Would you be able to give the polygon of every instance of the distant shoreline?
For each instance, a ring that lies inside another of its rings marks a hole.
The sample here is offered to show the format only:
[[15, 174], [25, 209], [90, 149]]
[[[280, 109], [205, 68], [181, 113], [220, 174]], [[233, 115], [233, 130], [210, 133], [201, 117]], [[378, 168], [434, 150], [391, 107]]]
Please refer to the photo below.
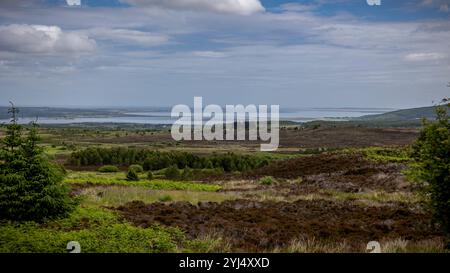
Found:
[[[144, 108], [86, 108], [82, 109], [78, 108], [29, 107], [20, 108], [19, 118], [19, 123], [25, 124], [35, 121], [38, 116], [38, 123], [43, 124], [58, 124], [63, 125], [91, 123], [100, 124], [111, 124], [115, 123], [136, 124], [153, 124], [157, 125], [168, 124], [172, 124], [176, 119], [170, 118], [170, 109], [164, 107]], [[319, 120], [332, 121], [344, 121], [353, 118], [373, 114], [380, 114], [392, 111], [392, 109], [386, 108], [353, 108], [349, 107], [337, 108], [323, 108], [290, 108], [280, 109], [280, 119], [286, 121], [299, 122], [299, 123]], [[0, 107], [0, 123], [5, 123], [9, 122], [7, 107]]]

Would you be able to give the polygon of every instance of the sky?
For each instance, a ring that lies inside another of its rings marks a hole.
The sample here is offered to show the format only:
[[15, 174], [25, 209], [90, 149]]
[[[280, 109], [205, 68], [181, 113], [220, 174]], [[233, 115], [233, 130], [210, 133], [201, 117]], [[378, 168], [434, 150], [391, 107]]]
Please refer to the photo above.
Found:
[[171, 106], [177, 104], [193, 104], [193, 96], [203, 96], [204, 104], [277, 104], [281, 107], [364, 107], [405, 108], [432, 105], [450, 94], [447, 84], [450, 80], [450, 0], [381, 0], [381, 5], [367, 5], [367, 0], [116, 0], [0, 0], [0, 105], [7, 105], [10, 100], [21, 106]]

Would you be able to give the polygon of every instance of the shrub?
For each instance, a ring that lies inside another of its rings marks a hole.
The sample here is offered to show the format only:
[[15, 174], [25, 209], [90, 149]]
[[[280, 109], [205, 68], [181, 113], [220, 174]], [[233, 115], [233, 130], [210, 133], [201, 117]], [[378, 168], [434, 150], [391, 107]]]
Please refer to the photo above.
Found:
[[150, 170], [147, 174], [147, 179], [149, 180], [153, 180], [154, 178], [153, 174]]
[[410, 160], [409, 155], [408, 149], [404, 148], [396, 147], [387, 148], [389, 147], [371, 147], [369, 148], [363, 149], [362, 152], [365, 157], [370, 160], [381, 162], [403, 162], [408, 161]]
[[69, 188], [62, 181], [64, 177], [64, 171], [60, 166], [50, 163], [43, 153], [42, 149], [37, 144], [39, 138], [37, 132], [37, 125], [33, 124], [26, 138], [22, 137], [22, 126], [18, 125], [16, 117], [17, 111], [13, 106], [10, 110], [13, 116], [11, 122], [6, 129], [6, 135], [2, 141], [2, 146], [0, 152], [0, 187], [0, 218], [14, 220], [30, 220], [41, 221], [45, 219], [64, 217], [68, 215], [75, 207], [75, 203], [69, 196]]
[[172, 165], [166, 169], [164, 174], [167, 179], [173, 179], [175, 180], [180, 178], [180, 171], [176, 165]]
[[133, 169], [136, 173], [142, 173], [144, 171], [142, 166], [137, 164], [132, 164], [134, 165], [130, 165], [129, 168], [129, 169]]
[[134, 169], [129, 169], [127, 173], [126, 178], [129, 181], [139, 181], [139, 179], [138, 175]]
[[192, 180], [194, 177], [194, 173], [192, 169], [190, 168], [185, 168], [182, 173], [181, 175], [181, 179], [184, 180]]
[[436, 111], [437, 117], [436, 121], [430, 122], [425, 120], [424, 125], [421, 131], [418, 139], [414, 144], [412, 148], [412, 157], [414, 161], [410, 173], [411, 177], [420, 183], [425, 194], [434, 213], [436, 219], [442, 226], [445, 233], [450, 237], [450, 123], [445, 107], [438, 107]]
[[164, 195], [160, 197], [157, 199], [161, 202], [168, 202], [172, 201], [172, 197], [169, 195]]
[[260, 184], [265, 185], [272, 185], [275, 181], [275, 179], [271, 176], [266, 176], [264, 177], [259, 180]]
[[106, 165], [101, 167], [97, 170], [99, 171], [97, 172], [108, 173], [118, 172], [119, 170], [117, 166], [110, 165]]

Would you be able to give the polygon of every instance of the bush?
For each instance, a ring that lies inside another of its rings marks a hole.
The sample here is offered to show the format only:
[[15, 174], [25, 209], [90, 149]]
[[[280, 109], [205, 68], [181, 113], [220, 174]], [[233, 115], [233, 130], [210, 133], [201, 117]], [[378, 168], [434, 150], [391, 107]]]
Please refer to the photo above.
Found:
[[176, 180], [180, 178], [180, 171], [176, 165], [172, 165], [166, 169], [164, 174], [167, 179], [171, 179]]
[[424, 125], [419, 137], [412, 147], [412, 157], [414, 161], [411, 169], [410, 176], [420, 183], [431, 208], [434, 212], [435, 218], [442, 226], [445, 233], [450, 237], [450, 123], [445, 107], [440, 107], [436, 109], [437, 114], [437, 118], [434, 122], [424, 121]]
[[98, 170], [98, 172], [107, 173], [111, 173], [118, 172], [119, 170], [119, 168], [115, 166], [111, 165], [107, 165], [100, 167]]
[[271, 176], [266, 176], [264, 177], [259, 180], [260, 184], [265, 185], [272, 185], [275, 181], [275, 179]]
[[172, 201], [172, 197], [169, 195], [164, 195], [160, 197], [157, 199], [161, 202], [168, 202]]
[[137, 164], [132, 164], [134, 165], [130, 165], [129, 168], [129, 169], [133, 169], [136, 173], [142, 173], [144, 171], [142, 166]]
[[129, 169], [127, 173], [126, 178], [129, 181], [139, 181], [139, 179], [138, 175], [134, 169]]
[[190, 168], [185, 168], [182, 173], [181, 175], [181, 179], [184, 180], [192, 180], [194, 177], [194, 173], [192, 169]]
[[388, 148], [390, 147], [371, 147], [369, 148], [363, 149], [362, 152], [365, 157], [370, 160], [381, 162], [403, 162], [408, 161], [410, 160], [409, 156], [409, 152], [407, 148], [394, 147]]
[[154, 178], [153, 174], [150, 170], [147, 174], [147, 179], [149, 180], [153, 180]]
[[37, 144], [39, 138], [37, 134], [37, 125], [34, 123], [26, 138], [22, 137], [22, 127], [18, 125], [16, 117], [17, 111], [13, 106], [10, 111], [13, 117], [10, 124], [6, 127], [6, 135], [2, 141], [2, 146], [0, 152], [0, 187], [0, 218], [19, 221], [28, 220], [42, 221], [48, 219], [63, 217], [67, 216], [75, 207], [75, 203], [69, 196], [69, 188], [62, 181], [64, 177], [64, 171], [60, 166], [50, 163], [43, 153], [42, 149]]

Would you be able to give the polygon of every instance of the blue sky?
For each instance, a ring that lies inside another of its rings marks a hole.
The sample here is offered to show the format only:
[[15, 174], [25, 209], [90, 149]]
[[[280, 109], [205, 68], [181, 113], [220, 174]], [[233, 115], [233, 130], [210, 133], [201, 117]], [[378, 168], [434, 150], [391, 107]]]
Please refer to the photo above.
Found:
[[282, 107], [384, 107], [401, 108], [430, 105], [450, 93], [446, 85], [450, 78], [450, 0], [382, 0], [381, 6], [368, 6], [365, 0], [307, 0], [303, 1], [245, 0], [81, 0], [81, 5], [67, 5], [78, 0], [19, 1], [5, 0], [0, 3], [0, 106], [12, 99], [19, 105], [76, 106], [144, 106], [190, 104], [195, 96], [203, 96], [206, 103], [278, 104]]

